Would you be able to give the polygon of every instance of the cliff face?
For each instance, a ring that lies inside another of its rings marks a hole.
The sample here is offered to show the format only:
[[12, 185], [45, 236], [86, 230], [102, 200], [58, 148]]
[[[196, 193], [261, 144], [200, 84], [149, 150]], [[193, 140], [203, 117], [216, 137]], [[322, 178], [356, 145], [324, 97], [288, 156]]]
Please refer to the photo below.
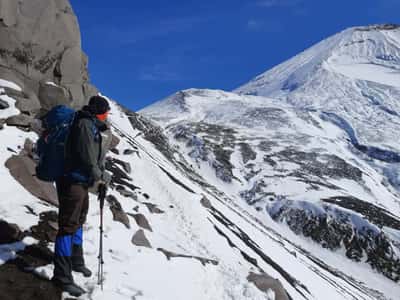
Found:
[[73, 106], [78, 107], [82, 105], [88, 97], [96, 93], [96, 89], [89, 84], [87, 65], [88, 59], [81, 49], [81, 39], [79, 27], [76, 17], [68, 0], [0, 0], [0, 77], [16, 82], [34, 98], [39, 92], [41, 83], [50, 81], [62, 86], [66, 89], [66, 101]]

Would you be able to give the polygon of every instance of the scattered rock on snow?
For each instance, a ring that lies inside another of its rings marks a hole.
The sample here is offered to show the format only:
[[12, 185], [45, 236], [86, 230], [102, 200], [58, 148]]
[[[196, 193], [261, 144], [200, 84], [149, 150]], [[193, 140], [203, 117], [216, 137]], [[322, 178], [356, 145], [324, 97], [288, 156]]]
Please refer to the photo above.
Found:
[[112, 134], [112, 138], [111, 142], [110, 149], [117, 149], [115, 148], [119, 145], [120, 141], [120, 137], [119, 139], [116, 135]]
[[132, 214], [128, 213], [128, 215], [132, 216], [135, 220], [138, 226], [144, 229], [146, 229], [152, 232], [153, 231], [146, 217], [142, 214]]
[[114, 158], [110, 160], [123, 168], [125, 172], [130, 173], [131, 173], [131, 167], [130, 163], [120, 160]]
[[248, 281], [253, 283], [258, 289], [266, 293], [270, 290], [274, 291], [275, 296], [274, 300], [289, 300], [289, 298], [285, 290], [279, 280], [275, 279], [264, 273], [265, 274], [256, 274], [252, 272], [248, 275], [247, 279]]
[[38, 224], [34, 226], [32, 226], [30, 230], [33, 237], [41, 241], [46, 242], [55, 242], [58, 230], [58, 215], [56, 211], [46, 211], [48, 212], [44, 212], [39, 215], [40, 219]]
[[126, 190], [126, 188], [122, 185], [117, 185], [115, 189], [119, 192], [122, 196], [127, 197], [135, 198], [135, 194], [131, 191]]
[[177, 254], [173, 252], [166, 250], [162, 248], [157, 248], [157, 250], [163, 253], [167, 258], [169, 260], [172, 258], [179, 258], [177, 257], [184, 258], [188, 258], [197, 260], [204, 266], [208, 264], [218, 265], [219, 262], [215, 260], [205, 258], [201, 257], [186, 255], [181, 254]]
[[142, 203], [146, 206], [151, 213], [156, 214], [164, 214], [165, 212], [157, 207], [157, 205], [147, 202]]
[[212, 204], [211, 204], [210, 200], [203, 196], [203, 197], [200, 201], [200, 202], [204, 208], [210, 209], [212, 208]]
[[150, 243], [146, 237], [143, 230], [141, 229], [137, 231], [132, 238], [131, 242], [135, 245], [141, 247], [153, 248], [152, 247]]
[[112, 195], [108, 195], [106, 199], [110, 206], [110, 209], [113, 215], [113, 220], [116, 221], [117, 221], [123, 224], [129, 229], [130, 227], [130, 223], [129, 219], [127, 215], [124, 211], [121, 205], [117, 199], [117, 198]]
[[8, 244], [23, 240], [24, 235], [23, 232], [20, 230], [17, 224], [12, 224], [5, 221], [4, 220], [0, 220], [0, 244]]

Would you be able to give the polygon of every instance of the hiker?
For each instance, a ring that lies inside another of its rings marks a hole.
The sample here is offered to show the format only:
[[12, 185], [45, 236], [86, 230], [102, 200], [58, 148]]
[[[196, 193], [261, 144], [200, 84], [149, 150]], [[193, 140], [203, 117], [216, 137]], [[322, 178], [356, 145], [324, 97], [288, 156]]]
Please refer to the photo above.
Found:
[[111, 142], [112, 136], [106, 121], [110, 107], [106, 99], [100, 96], [93, 96], [90, 100], [88, 105], [84, 106], [80, 111], [76, 112], [65, 146], [65, 160], [64, 175], [56, 181], [57, 192], [59, 201], [59, 214], [58, 218], [59, 228], [55, 244], [54, 269], [53, 282], [63, 290], [74, 296], [78, 296], [86, 292], [73, 282], [72, 271], [79, 272], [86, 277], [90, 277], [92, 273], [85, 265], [82, 246], [83, 236], [82, 225], [85, 223], [89, 205], [89, 189], [101, 185], [109, 185], [110, 177], [104, 167], [105, 156]]

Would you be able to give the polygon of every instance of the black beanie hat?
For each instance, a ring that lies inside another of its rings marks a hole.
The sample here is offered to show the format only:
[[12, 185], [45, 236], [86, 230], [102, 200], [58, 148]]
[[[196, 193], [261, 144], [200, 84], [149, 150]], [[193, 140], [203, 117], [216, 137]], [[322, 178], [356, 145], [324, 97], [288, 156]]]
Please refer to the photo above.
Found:
[[97, 95], [90, 98], [89, 102], [88, 107], [91, 113], [95, 114], [93, 115], [98, 115], [103, 114], [110, 110], [110, 107], [108, 101], [103, 97]]

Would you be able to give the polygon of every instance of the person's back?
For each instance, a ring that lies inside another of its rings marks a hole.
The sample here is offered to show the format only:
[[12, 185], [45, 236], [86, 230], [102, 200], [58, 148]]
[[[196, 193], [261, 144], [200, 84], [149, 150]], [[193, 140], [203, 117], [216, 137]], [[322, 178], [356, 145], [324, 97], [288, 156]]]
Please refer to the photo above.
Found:
[[76, 297], [86, 292], [74, 283], [71, 270], [82, 273], [87, 277], [91, 276], [91, 272], [85, 265], [83, 255], [83, 233], [82, 226], [85, 222], [89, 206], [89, 200], [88, 189], [100, 180], [102, 184], [106, 184], [106, 179], [104, 167], [105, 150], [103, 146], [103, 137], [101, 133], [108, 130], [105, 120], [110, 109], [107, 101], [103, 97], [95, 96], [90, 99], [89, 105], [84, 107], [81, 111], [77, 112], [68, 137], [65, 150], [65, 173], [56, 183], [59, 202], [59, 230], [55, 244], [54, 271], [53, 282], [64, 290]]

